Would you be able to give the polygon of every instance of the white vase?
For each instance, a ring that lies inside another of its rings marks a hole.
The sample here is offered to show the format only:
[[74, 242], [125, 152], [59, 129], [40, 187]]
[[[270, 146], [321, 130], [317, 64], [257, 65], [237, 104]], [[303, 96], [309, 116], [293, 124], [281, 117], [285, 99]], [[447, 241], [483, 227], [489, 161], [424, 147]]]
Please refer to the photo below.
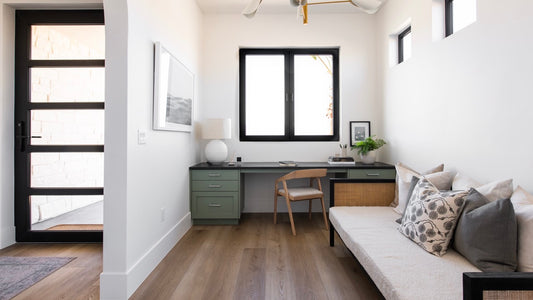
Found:
[[361, 162], [364, 164], [372, 164], [375, 162], [376, 158], [376, 151], [369, 151], [366, 155], [360, 154]]

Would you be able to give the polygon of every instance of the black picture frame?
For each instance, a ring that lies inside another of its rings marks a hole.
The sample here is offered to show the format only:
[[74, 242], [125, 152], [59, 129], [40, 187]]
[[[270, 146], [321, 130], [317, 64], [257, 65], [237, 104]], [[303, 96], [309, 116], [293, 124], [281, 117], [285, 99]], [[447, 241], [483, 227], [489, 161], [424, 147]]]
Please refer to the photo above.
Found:
[[371, 126], [370, 121], [350, 121], [349, 123], [350, 137], [350, 147], [354, 146], [356, 142], [361, 141], [371, 136]]

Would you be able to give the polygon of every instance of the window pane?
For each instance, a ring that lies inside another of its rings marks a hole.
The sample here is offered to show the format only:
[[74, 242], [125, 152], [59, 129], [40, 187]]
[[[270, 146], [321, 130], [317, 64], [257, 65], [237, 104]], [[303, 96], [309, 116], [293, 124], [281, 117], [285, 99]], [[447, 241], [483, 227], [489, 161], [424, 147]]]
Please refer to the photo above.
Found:
[[409, 33], [404, 36], [402, 40], [403, 42], [403, 59], [404, 61], [408, 60], [411, 56], [412, 54], [412, 35], [410, 31]]
[[295, 135], [333, 135], [333, 55], [295, 55], [294, 60], [294, 131]]
[[476, 0], [455, 0], [452, 2], [453, 10], [453, 31], [456, 32], [471, 24], [476, 21]]
[[31, 210], [31, 230], [101, 230], [101, 224], [103, 224], [103, 195], [63, 196], [48, 195], [46, 196], [30, 196]]
[[281, 136], [285, 135], [285, 98], [284, 55], [247, 55], [245, 59], [246, 69], [246, 121], [246, 135], [251, 135], [262, 136], [266, 135]]
[[37, 153], [35, 152], [31, 154], [31, 187], [103, 187], [104, 161], [104, 153]]
[[105, 86], [105, 68], [31, 68], [31, 102], [104, 102]]
[[105, 29], [104, 25], [34, 25], [32, 29], [31, 59], [104, 59], [105, 55]]
[[41, 138], [31, 138], [31, 144], [36, 145], [100, 145], [104, 144], [104, 110], [31, 110], [31, 136], [41, 136]]

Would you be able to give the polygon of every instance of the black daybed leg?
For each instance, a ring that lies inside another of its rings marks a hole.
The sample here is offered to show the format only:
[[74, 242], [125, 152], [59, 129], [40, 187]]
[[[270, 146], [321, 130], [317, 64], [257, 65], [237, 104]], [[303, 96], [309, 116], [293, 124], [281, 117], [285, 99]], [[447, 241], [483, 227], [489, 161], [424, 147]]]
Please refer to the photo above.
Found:
[[329, 222], [330, 232], [330, 247], [334, 247], [334, 229], [331, 223], [332, 222]]

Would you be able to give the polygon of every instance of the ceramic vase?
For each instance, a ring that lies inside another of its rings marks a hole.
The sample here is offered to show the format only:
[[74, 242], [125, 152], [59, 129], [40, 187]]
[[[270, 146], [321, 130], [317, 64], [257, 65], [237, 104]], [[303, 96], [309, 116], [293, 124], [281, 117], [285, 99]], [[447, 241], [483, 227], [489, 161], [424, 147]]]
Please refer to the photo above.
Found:
[[376, 151], [369, 151], [366, 155], [360, 154], [361, 162], [364, 164], [372, 164], [375, 162], [376, 158]]

